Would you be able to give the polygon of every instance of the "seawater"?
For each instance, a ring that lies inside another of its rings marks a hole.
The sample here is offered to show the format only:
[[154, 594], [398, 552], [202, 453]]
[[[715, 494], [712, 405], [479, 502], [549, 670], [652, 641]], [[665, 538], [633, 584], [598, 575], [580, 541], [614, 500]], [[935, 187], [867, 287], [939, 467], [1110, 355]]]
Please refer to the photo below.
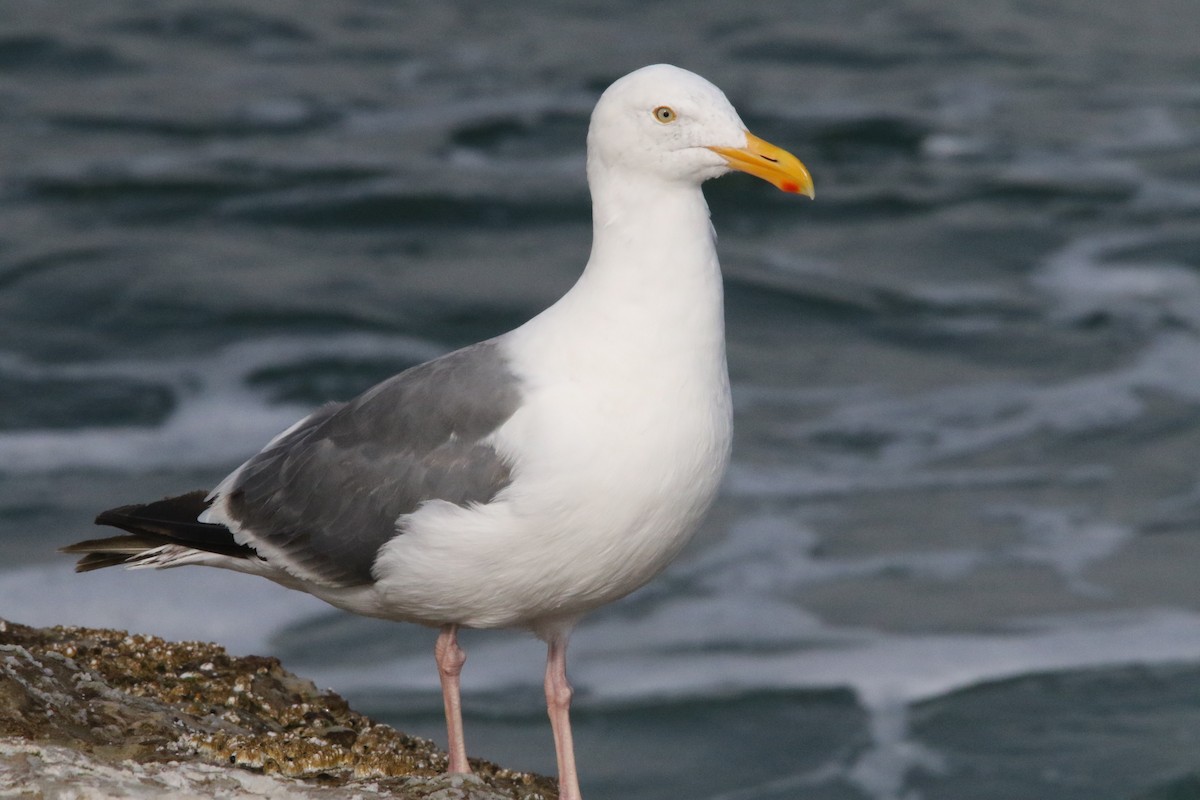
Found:
[[[75, 576], [54, 549], [86, 534], [98, 509], [211, 485], [271, 436], [317, 404], [351, 395], [406, 366], [521, 323], [568, 288], [586, 259], [591, 231], [582, 156], [588, 111], [606, 83], [641, 64], [668, 60], [722, 85], [754, 132], [793, 151], [813, 169], [819, 201], [804, 203], [741, 175], [708, 185], [723, 263], [737, 431], [734, 463], [721, 499], [693, 548], [656, 583], [584, 622], [571, 643], [579, 758], [589, 798], [742, 800], [1137, 799], [1200, 797], [1200, 467], [1200, 8], [1189, 0], [961, 4], [948, 2], [686, 3], [376, 4], [141, 3], [119, 0], [85, 9], [18, 1], [0, 10], [0, 616], [23, 622], [120, 626], [274, 655], [383, 720], [439, 740], [443, 737], [430, 631], [340, 615], [314, 600], [247, 577], [204, 570]], [[466, 683], [470, 751], [515, 767], [553, 771], [553, 749], [541, 705], [541, 645], [521, 633], [469, 632]]]

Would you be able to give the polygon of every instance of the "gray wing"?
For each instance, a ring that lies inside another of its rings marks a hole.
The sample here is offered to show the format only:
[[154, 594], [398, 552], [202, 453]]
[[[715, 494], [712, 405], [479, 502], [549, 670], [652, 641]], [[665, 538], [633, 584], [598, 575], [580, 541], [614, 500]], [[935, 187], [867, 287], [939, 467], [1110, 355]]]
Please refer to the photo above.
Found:
[[424, 501], [435, 499], [461, 504], [490, 502], [511, 480], [511, 466], [484, 440], [515, 412], [520, 402], [519, 379], [511, 372], [497, 343], [483, 342], [410, 369], [383, 382], [348, 403], [326, 406], [246, 463], [226, 493], [228, 511], [247, 533], [283, 552], [295, 569], [329, 583], [348, 586], [371, 582], [371, 569], [380, 548], [397, 534], [396, 518], [415, 510]]

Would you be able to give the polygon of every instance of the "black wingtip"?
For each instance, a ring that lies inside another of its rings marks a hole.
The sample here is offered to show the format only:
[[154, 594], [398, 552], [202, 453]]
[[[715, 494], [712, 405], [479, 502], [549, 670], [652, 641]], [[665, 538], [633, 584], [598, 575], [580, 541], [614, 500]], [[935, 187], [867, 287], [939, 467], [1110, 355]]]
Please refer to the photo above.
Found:
[[237, 542], [229, 529], [222, 525], [202, 522], [198, 519], [210, 505], [208, 490], [196, 490], [185, 494], [145, 504], [126, 505], [106, 510], [95, 516], [95, 524], [117, 528], [127, 533], [117, 536], [85, 540], [60, 548], [60, 552], [83, 556], [75, 566], [78, 573], [127, 563], [137, 559], [143, 552], [166, 545], [175, 545], [196, 550], [240, 558], [255, 557], [258, 553], [248, 546]]
[[209, 506], [209, 491], [201, 489], [179, 495], [144, 504], [133, 504], [116, 507], [100, 512], [94, 520], [95, 524], [123, 527], [132, 521], [152, 519], [163, 522], [174, 522], [188, 524], [196, 523], [197, 519]]
[[120, 520], [129, 518], [131, 513], [143, 507], [138, 505], [128, 505], [102, 511], [94, 519], [94, 524], [99, 525], [115, 526]]

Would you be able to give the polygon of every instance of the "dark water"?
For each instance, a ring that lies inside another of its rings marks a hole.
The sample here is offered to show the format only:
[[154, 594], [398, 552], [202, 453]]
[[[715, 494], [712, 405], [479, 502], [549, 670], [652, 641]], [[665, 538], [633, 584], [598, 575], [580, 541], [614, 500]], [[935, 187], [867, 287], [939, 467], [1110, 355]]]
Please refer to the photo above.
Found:
[[[274, 653], [383, 719], [441, 739], [430, 632], [341, 616], [308, 599], [239, 576], [204, 573], [73, 575], [53, 550], [82, 534], [100, 507], [211, 484], [299, 414], [439, 352], [504, 330], [530, 317], [569, 287], [588, 254], [590, 227], [582, 148], [590, 106], [609, 81], [645, 63], [673, 61], [722, 85], [754, 132], [795, 152], [812, 168], [820, 200], [808, 205], [741, 175], [708, 186], [725, 272], [737, 429], [736, 459], [723, 497], [697, 545], [657, 583], [584, 624], [573, 641], [580, 762], [588, 798], [1134, 800], [1200, 797], [1200, 176], [1200, 7], [1193, 0], [1002, 2], [624, 2], [496, 4], [169, 2], [47, 3], [9, 0], [0, 11], [0, 614], [20, 621], [121, 625]], [[516, 634], [467, 636], [468, 738], [473, 752], [519, 767], [554, 767], [540, 696], [540, 645]]]

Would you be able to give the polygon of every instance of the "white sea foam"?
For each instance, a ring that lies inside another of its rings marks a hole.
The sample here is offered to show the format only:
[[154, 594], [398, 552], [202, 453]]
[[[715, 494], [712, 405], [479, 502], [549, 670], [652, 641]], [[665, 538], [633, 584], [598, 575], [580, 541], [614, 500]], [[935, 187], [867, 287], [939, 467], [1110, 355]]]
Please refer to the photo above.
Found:
[[[891, 634], [865, 630], [830, 630], [817, 643], [781, 652], [731, 651], [641, 654], [633, 657], [621, 643], [625, 636], [623, 625], [595, 625], [578, 638], [576, 674], [593, 692], [612, 699], [664, 695], [691, 696], [763, 689], [851, 687], [868, 707], [917, 702], [986, 682], [1034, 673], [1120, 665], [1169, 663], [1200, 660], [1200, 614], [1170, 609], [1147, 609], [1121, 613], [1060, 616], [1014, 623], [1011, 631], [985, 634]], [[656, 628], [669, 631], [675, 620], [659, 617]]]
[[64, 624], [122, 629], [177, 640], [217, 641], [235, 654], [269, 654], [271, 633], [304, 618], [326, 612], [329, 606], [309, 595], [288, 590], [264, 580], [216, 569], [179, 569], [130, 573], [116, 568], [76, 575], [65, 556], [61, 563], [0, 572], [0, 615], [17, 623], [41, 626]]
[[1027, 466], [941, 467], [946, 460], [984, 453], [1010, 443], [1038, 438], [1105, 434], [1133, 423], [1146, 414], [1148, 393], [1157, 392], [1189, 402], [1200, 402], [1200, 336], [1182, 331], [1157, 336], [1128, 362], [1108, 371], [1069, 377], [1055, 383], [988, 383], [940, 388], [917, 394], [890, 396], [879, 393], [849, 394], [824, 415], [799, 424], [780, 424], [778, 437], [797, 442], [827, 438], [868, 439], [879, 443], [878, 447], [857, 451], [851, 448], [815, 456], [810, 463], [775, 464], [737, 463], [731, 468], [729, 487], [737, 494], [750, 497], [814, 497], [843, 495], [863, 491], [889, 491], [937, 486], [951, 487], [1086, 483], [1106, 478], [1105, 466], [1082, 463], [1068, 468]]
[[396, 336], [345, 335], [328, 337], [271, 338], [241, 342], [197, 357], [148, 361], [111, 361], [82, 364], [33, 364], [10, 355], [3, 356], [3, 371], [25, 377], [76, 380], [115, 377], [142, 380], [171, 388], [177, 405], [161, 425], [150, 427], [83, 427], [71, 429], [0, 431], [0, 472], [28, 474], [74, 469], [152, 470], [162, 468], [216, 467], [236, 463], [312, 409], [308, 407], [272, 404], [246, 382], [257, 370], [318, 358], [336, 357], [357, 358], [399, 357], [416, 362], [434, 357], [445, 350], [425, 341]]
[[1138, 232], [1119, 231], [1082, 237], [1070, 243], [1049, 257], [1032, 278], [1033, 285], [1048, 296], [1055, 305], [1054, 315], [1061, 321], [1074, 321], [1100, 313], [1145, 326], [1164, 321], [1188, 322], [1194, 330], [1200, 326], [1200, 277], [1188, 266], [1168, 261], [1132, 259], [1123, 255], [1124, 251], [1158, 243], [1162, 237]]
[[1092, 518], [1083, 509], [1005, 507], [993, 509], [995, 515], [1011, 518], [1017, 521], [1024, 535], [1024, 541], [1007, 553], [1010, 557], [1030, 563], [1048, 565], [1058, 573], [1072, 590], [1085, 595], [1100, 596], [1108, 593], [1105, 589], [1088, 581], [1084, 574], [1087, 567], [1112, 555], [1133, 538], [1136, 533], [1127, 526]]

